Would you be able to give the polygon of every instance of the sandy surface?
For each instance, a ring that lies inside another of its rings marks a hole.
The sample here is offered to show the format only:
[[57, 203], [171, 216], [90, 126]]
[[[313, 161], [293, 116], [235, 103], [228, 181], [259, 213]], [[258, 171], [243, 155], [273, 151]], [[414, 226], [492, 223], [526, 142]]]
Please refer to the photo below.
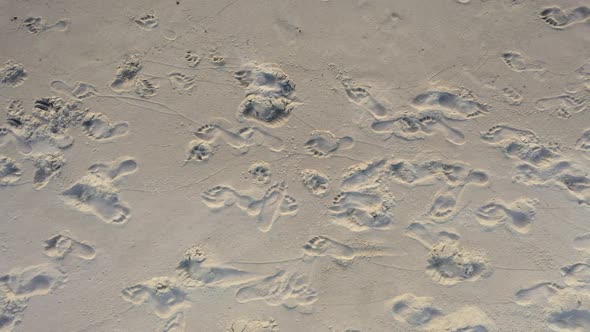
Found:
[[0, 0], [0, 331], [577, 331], [590, 331], [590, 93], [590, 3], [586, 1], [504, 0], [304, 1], [32, 1]]

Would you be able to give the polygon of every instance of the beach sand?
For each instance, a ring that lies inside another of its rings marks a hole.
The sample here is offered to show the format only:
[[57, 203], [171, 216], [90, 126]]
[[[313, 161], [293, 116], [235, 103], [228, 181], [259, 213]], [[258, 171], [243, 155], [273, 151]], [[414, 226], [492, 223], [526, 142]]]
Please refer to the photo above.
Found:
[[579, 0], [386, 0], [70, 1], [0, 1], [0, 331], [324, 331], [328, 332], [379, 331], [590, 331], [590, 3]]

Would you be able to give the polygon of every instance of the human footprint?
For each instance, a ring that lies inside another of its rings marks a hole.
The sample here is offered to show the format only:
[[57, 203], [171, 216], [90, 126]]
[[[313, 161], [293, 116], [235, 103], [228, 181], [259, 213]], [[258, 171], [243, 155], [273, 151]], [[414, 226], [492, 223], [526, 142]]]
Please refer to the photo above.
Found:
[[63, 259], [70, 254], [76, 257], [86, 260], [90, 260], [94, 258], [96, 254], [95, 250], [92, 246], [74, 239], [68, 234], [65, 231], [52, 237], [45, 241], [44, 255], [58, 259]]
[[505, 223], [510, 229], [519, 233], [527, 233], [530, 229], [531, 224], [536, 214], [535, 205], [539, 202], [534, 199], [523, 198], [516, 200], [513, 204], [508, 204], [502, 201], [491, 201], [480, 207], [476, 213], [479, 223], [485, 226], [492, 227], [502, 223]]
[[544, 9], [540, 14], [541, 19], [555, 29], [564, 29], [572, 25], [580, 23], [585, 22], [590, 18], [590, 8], [585, 6], [581, 6], [576, 8], [566, 10], [562, 10], [561, 8], [555, 6], [548, 8]]
[[355, 257], [355, 253], [353, 248], [324, 236], [316, 236], [307, 242], [303, 247], [305, 254], [311, 256], [329, 256], [338, 259], [346, 260], [350, 260]]

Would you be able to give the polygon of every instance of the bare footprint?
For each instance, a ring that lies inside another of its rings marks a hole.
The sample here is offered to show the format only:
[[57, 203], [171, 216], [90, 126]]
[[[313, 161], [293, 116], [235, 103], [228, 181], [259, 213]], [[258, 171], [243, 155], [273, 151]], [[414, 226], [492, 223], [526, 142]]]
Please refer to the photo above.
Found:
[[32, 161], [36, 169], [34, 175], [33, 182], [33, 186], [36, 190], [40, 190], [47, 186], [47, 185], [53, 178], [59, 174], [62, 168], [66, 163], [65, 159], [62, 154], [58, 153], [51, 154], [33, 154], [27, 157], [28, 160]]
[[50, 264], [44, 264], [18, 268], [10, 270], [7, 275], [0, 275], [0, 330], [8, 332], [13, 330], [17, 324], [21, 321], [23, 314], [31, 297], [38, 296], [47, 295], [64, 284], [67, 280], [66, 274]]
[[267, 162], [261, 161], [252, 164], [248, 169], [248, 174], [252, 181], [256, 184], [261, 185], [268, 184], [271, 179], [272, 173], [270, 165]]
[[479, 307], [471, 306], [464, 306], [453, 312], [447, 314], [433, 304], [433, 299], [429, 297], [419, 297], [412, 293], [406, 293], [396, 297], [388, 302], [388, 307], [391, 306], [391, 311], [394, 317], [397, 321], [417, 327], [423, 330], [437, 332], [441, 331], [468, 332], [486, 332], [495, 327], [494, 323]]
[[418, 120], [422, 125], [422, 132], [428, 136], [430, 136], [437, 133], [443, 136], [447, 141], [456, 145], [463, 145], [465, 142], [465, 137], [463, 133], [459, 130], [455, 128], [450, 126], [447, 122], [441, 115], [436, 112], [423, 112]]
[[213, 65], [220, 66], [224, 66], [226, 62], [226, 60], [224, 56], [216, 52], [212, 52], [214, 53], [210, 54], [209, 60]]
[[68, 19], [59, 20], [52, 24], [48, 24], [44, 18], [36, 16], [38, 17], [28, 17], [23, 20], [22, 25], [29, 33], [34, 34], [38, 34], [43, 32], [50, 31], [63, 32], [68, 30], [72, 22]]
[[136, 305], [140, 305], [146, 303], [150, 305], [158, 317], [163, 318], [168, 318], [181, 311], [191, 306], [188, 300], [188, 296], [180, 284], [175, 279], [167, 277], [156, 277], [126, 288], [122, 290], [121, 295], [123, 299]]
[[304, 260], [308, 257], [329, 257], [338, 261], [349, 261], [354, 259], [363, 258], [394, 256], [400, 255], [390, 248], [378, 246], [367, 243], [356, 243], [352, 245], [345, 244], [326, 236], [315, 236], [303, 246]]
[[536, 213], [535, 207], [538, 203], [538, 200], [527, 198], [523, 198], [515, 200], [511, 203], [506, 203], [500, 200], [495, 200], [487, 203], [480, 207], [476, 213], [479, 223], [487, 227], [494, 227], [500, 224], [505, 224], [509, 229], [518, 233], [524, 234], [528, 233]]
[[285, 124], [289, 116], [296, 106], [291, 100], [283, 97], [272, 97], [262, 96], [255, 94], [251, 94], [246, 97], [238, 107], [238, 120], [251, 120], [269, 127], [279, 127]]
[[532, 286], [518, 290], [515, 295], [516, 303], [523, 306], [538, 305], [536, 306], [547, 307], [553, 306], [559, 303], [566, 303], [575, 301], [572, 297], [573, 294], [569, 293], [565, 286], [552, 282], [542, 282]]
[[56, 153], [73, 145], [75, 139], [69, 132], [71, 128], [78, 127], [88, 110], [81, 105], [78, 101], [72, 100], [67, 101], [59, 97], [51, 96], [52, 97], [36, 98], [31, 113], [25, 112], [21, 101], [13, 100], [7, 107], [7, 124], [0, 128], [0, 146], [9, 143], [14, 143], [17, 149], [24, 154], [37, 153]]
[[346, 245], [336, 241], [324, 236], [316, 236], [307, 242], [303, 247], [305, 254], [311, 256], [329, 256], [337, 259], [346, 260], [350, 260], [355, 257], [355, 253], [352, 247]]
[[562, 160], [559, 145], [541, 143], [538, 137], [532, 132], [502, 125], [493, 127], [490, 131], [482, 134], [482, 139], [487, 142], [501, 147], [506, 156], [521, 161], [515, 168], [514, 182], [530, 186], [554, 186], [558, 188], [566, 189], [569, 194], [576, 198], [578, 204], [590, 205], [590, 179], [585, 171], [579, 168], [574, 161]]
[[445, 185], [434, 195], [433, 202], [430, 209], [427, 214], [436, 222], [443, 222], [447, 221], [458, 212], [457, 207], [467, 186], [482, 186], [487, 184], [489, 180], [487, 173], [481, 170], [475, 169], [468, 165], [458, 162], [445, 162], [434, 160], [417, 163], [418, 162], [399, 160], [394, 160], [388, 164], [386, 174], [390, 175], [391, 179], [407, 187], [426, 186], [434, 185], [438, 182], [442, 182]]
[[442, 311], [433, 305], [433, 299], [429, 297], [419, 297], [412, 293], [406, 293], [396, 297], [389, 301], [388, 306], [391, 306], [391, 313], [396, 321], [415, 326], [424, 327], [430, 323], [434, 319], [443, 315]]
[[32, 143], [37, 142], [50, 141], [54, 146], [60, 149], [64, 149], [69, 147], [74, 143], [74, 138], [66, 132], [71, 128], [76, 127], [80, 124], [88, 110], [80, 102], [72, 100], [67, 101], [55, 96], [40, 98], [35, 100], [32, 112], [32, 118], [27, 118], [23, 123], [23, 128], [34, 132], [25, 134], [34, 136], [30, 140]]
[[[21, 137], [19, 127], [20, 122], [17, 119], [15, 123], [13, 119], [8, 119], [9, 126], [0, 126], [0, 147], [8, 145], [13, 145], [19, 153], [27, 154], [32, 151], [32, 147], [25, 137]], [[16, 127], [16, 130], [14, 130], [10, 127]]]
[[71, 255], [86, 260], [91, 260], [95, 257], [96, 253], [95, 249], [91, 246], [83, 242], [76, 240], [67, 232], [62, 232], [45, 241], [44, 254], [49, 257], [55, 258], [59, 260], [63, 259], [67, 256]]
[[299, 204], [295, 199], [287, 194], [287, 187], [284, 182], [280, 182], [271, 186], [266, 192], [262, 199], [254, 203], [253, 205], [255, 209], [260, 211], [256, 218], [257, 226], [260, 231], [267, 232], [271, 229], [275, 222], [282, 217], [296, 215], [299, 209]]
[[452, 188], [444, 189], [436, 193], [434, 197], [433, 202], [428, 213], [432, 220], [436, 222], [444, 222], [450, 220], [451, 217], [454, 216], [457, 211], [458, 200], [460, 196], [463, 191], [464, 187], [456, 187]]
[[449, 119], [460, 120], [464, 120], [487, 114], [490, 111], [488, 106], [471, 99], [465, 98], [453, 93], [440, 91], [430, 91], [419, 95], [414, 98], [411, 103], [412, 106], [420, 110], [429, 110], [436, 109], [440, 110], [443, 116]]
[[96, 163], [89, 167], [90, 172], [98, 175], [103, 178], [107, 178], [113, 180], [115, 180], [120, 177], [128, 175], [136, 171], [137, 165], [136, 161], [132, 158], [128, 157], [122, 157], [110, 163]]
[[572, 287], [577, 290], [586, 290], [590, 283], [590, 265], [586, 263], [580, 262], [582, 263], [575, 263], [568, 266], [562, 267], [560, 271], [564, 282], [566, 286]]
[[556, 312], [551, 313], [547, 320], [550, 328], [554, 331], [564, 332], [573, 331], [583, 331], [590, 330], [590, 310], [582, 309], [574, 309], [572, 310], [564, 310]]
[[65, 274], [51, 264], [44, 264], [40, 265], [36, 265], [23, 268], [18, 268], [10, 270], [7, 275], [0, 276], [0, 283], [9, 293], [13, 297], [26, 299], [35, 296], [44, 295], [48, 294], [65, 283], [68, 280]]
[[537, 71], [544, 71], [545, 69], [541, 62], [535, 61], [530, 60], [524, 57], [521, 53], [510, 51], [501, 54], [501, 58], [506, 65], [512, 70], [518, 72]]
[[346, 81], [348, 82], [343, 82], [346, 94], [350, 102], [360, 107], [371, 114], [374, 118], [378, 119], [387, 116], [388, 112], [387, 108], [373, 97], [368, 90], [368, 88], [357, 85], [351, 81]]
[[442, 228], [436, 224], [424, 222], [413, 222], [404, 231], [404, 235], [417, 241], [427, 249], [430, 250], [437, 243], [458, 241], [460, 238], [459, 234], [454, 229]]
[[393, 160], [387, 167], [386, 173], [398, 182], [404, 184], [408, 186], [413, 186], [420, 183], [429, 177], [424, 174], [419, 174], [421, 170], [415, 163], [403, 160]]
[[247, 95], [255, 94], [265, 96], [279, 96], [291, 98], [294, 97], [295, 87], [294, 83], [284, 72], [278, 65], [270, 63], [264, 63], [260, 64], [254, 63], [249, 63], [242, 66], [240, 70], [234, 73], [234, 77], [240, 86], [245, 89]]
[[575, 148], [587, 158], [590, 159], [590, 129], [586, 129], [581, 135], [576, 142]]
[[0, 291], [0, 331], [4, 331], [9, 332], [13, 331], [17, 325], [21, 322], [22, 316], [27, 307], [27, 299], [19, 299], [11, 298], [9, 293], [3, 292], [5, 291]]
[[280, 328], [274, 319], [265, 320], [255, 319], [257, 320], [249, 319], [240, 319], [236, 320], [229, 324], [225, 331], [228, 332], [279, 332]]
[[573, 245], [576, 250], [583, 251], [589, 253], [590, 253], [590, 233], [586, 233], [575, 237], [573, 241]]
[[428, 264], [425, 272], [436, 282], [443, 285], [450, 286], [467, 281], [474, 281], [488, 277], [492, 274], [492, 269], [486, 258], [481, 254], [477, 252], [465, 249], [459, 245], [456, 241], [452, 242], [445, 241], [435, 244], [432, 248], [427, 258]]
[[396, 118], [376, 121], [372, 123], [371, 128], [373, 132], [380, 134], [386, 134], [393, 135], [408, 141], [420, 140], [430, 136], [441, 135], [448, 141], [456, 145], [461, 145], [465, 143], [464, 134], [459, 130], [451, 126], [443, 114], [438, 110], [424, 110], [417, 113], [410, 113]]
[[181, 312], [178, 312], [172, 316], [166, 321], [164, 323], [159, 330], [161, 332], [184, 332], [186, 331], [186, 327], [185, 316], [184, 312], [180, 311]]
[[276, 136], [275, 136], [260, 128], [254, 127], [245, 127], [236, 131], [228, 129], [220, 125], [214, 124], [207, 124], [197, 129], [194, 133], [195, 136], [202, 141], [215, 146], [225, 143], [236, 150], [239, 154], [246, 153], [252, 146], [262, 146], [267, 148], [272, 151], [277, 152], [282, 151], [284, 148], [283, 140]]
[[0, 187], [10, 185], [16, 183], [21, 177], [23, 172], [22, 165], [17, 162], [13, 159], [4, 155], [0, 155]]
[[535, 143], [539, 141], [538, 137], [534, 132], [526, 130], [519, 129], [511, 126], [501, 124], [492, 127], [487, 131], [480, 134], [482, 140], [488, 143], [493, 144], [505, 143], [505, 142], [513, 140], [519, 140], [525, 142], [533, 142]]
[[242, 210], [246, 211], [252, 209], [251, 207], [256, 201], [253, 197], [239, 193], [237, 190], [232, 187], [223, 185], [219, 185], [206, 190], [201, 194], [202, 202], [211, 209], [219, 209], [231, 206], [235, 204]]
[[375, 189], [381, 185], [383, 172], [384, 172], [384, 167], [387, 161], [386, 159], [377, 159], [366, 163], [358, 164], [351, 167], [344, 171], [344, 173], [341, 177], [341, 181], [340, 188], [344, 191], [348, 192], [357, 191], [362, 191]]
[[186, 92], [190, 92], [193, 90], [195, 83], [197, 77], [189, 75], [179, 72], [175, 71], [168, 74], [168, 78], [173, 89], [177, 90], [181, 90]]
[[319, 171], [311, 169], [306, 169], [301, 172], [301, 179], [304, 186], [309, 192], [316, 196], [322, 197], [322, 196], [326, 195], [329, 189], [330, 178], [325, 174]]
[[69, 84], [64, 81], [60, 80], [55, 80], [50, 83], [51, 90], [55, 92], [71, 98], [81, 100], [97, 96], [99, 95], [98, 91], [95, 86], [81, 81], [76, 81], [73, 85]]
[[135, 84], [135, 88], [134, 90], [135, 94], [142, 98], [147, 99], [152, 97], [156, 95], [159, 88], [159, 85], [158, 85], [151, 80], [145, 79], [136, 79]]
[[238, 120], [249, 120], [257, 122], [268, 127], [279, 127], [284, 125], [287, 121], [291, 113], [299, 103], [295, 95], [295, 85], [277, 64], [264, 63], [262, 64], [250, 63], [245, 65], [233, 75], [239, 85], [245, 89], [246, 97], [241, 103], [238, 108], [237, 116]]
[[445, 162], [434, 160], [423, 163], [422, 167], [426, 167], [429, 172], [448, 185], [452, 187], [458, 187], [470, 185], [479, 185], [479, 186], [487, 184], [489, 180], [488, 174], [484, 171], [479, 169], [475, 169], [469, 165], [457, 161]]
[[573, 115], [584, 111], [590, 107], [590, 92], [586, 90], [581, 90], [578, 92], [561, 94], [561, 95], [545, 97], [537, 100], [534, 106], [538, 111], [549, 111], [559, 117], [567, 119]]
[[19, 63], [14, 60], [7, 60], [0, 68], [0, 87], [5, 86], [14, 88], [22, 85], [28, 76], [23, 64]]
[[113, 91], [119, 93], [135, 89], [135, 81], [138, 74], [143, 67], [141, 60], [138, 55], [129, 55], [124, 59], [122, 64], [119, 65], [116, 71], [114, 80], [110, 86]]
[[540, 307], [544, 310], [547, 323], [552, 331], [584, 331], [590, 328], [590, 313], [585, 308], [588, 298], [587, 290], [590, 283], [590, 265], [583, 263], [576, 263], [570, 266], [562, 267], [561, 272], [564, 283], [552, 282], [541, 282], [520, 290], [515, 293], [515, 301], [518, 305], [525, 306], [536, 306]]
[[218, 145], [222, 143], [226, 143], [226, 144], [242, 153], [246, 152], [248, 148], [248, 144], [247, 140], [238, 133], [230, 130], [226, 129], [220, 125], [214, 124], [208, 124], [198, 128], [194, 133], [195, 137], [201, 140], [210, 144]]
[[287, 194], [285, 182], [279, 182], [270, 186], [261, 199], [256, 199], [250, 196], [240, 193], [230, 186], [217, 186], [203, 192], [201, 196], [203, 203], [212, 209], [217, 210], [235, 205], [241, 210], [253, 217], [257, 227], [260, 231], [265, 232], [270, 231], [275, 222], [283, 217], [295, 215], [298, 211], [299, 207], [297, 200]]
[[386, 184], [384, 176], [387, 172], [387, 166], [388, 160], [383, 158], [372, 160], [354, 165], [345, 170], [341, 176], [341, 182], [340, 187], [343, 191], [334, 198], [332, 204], [329, 208], [329, 212], [332, 217], [332, 222], [338, 225], [343, 226], [354, 232], [358, 232], [372, 230], [381, 230], [388, 229], [394, 221], [393, 210], [395, 206], [394, 196], [390, 193], [390, 189]]
[[47, 22], [41, 17], [36, 16], [38, 17], [28, 17], [23, 20], [22, 25], [29, 33], [36, 34], [46, 31]]
[[6, 107], [6, 121], [8, 125], [17, 127], [22, 124], [20, 120], [25, 115], [24, 104], [22, 100], [18, 99], [12, 99]]
[[277, 136], [273, 135], [268, 131], [258, 127], [244, 127], [239, 130], [239, 135], [248, 142], [248, 146], [263, 146], [274, 152], [281, 152], [284, 148], [284, 143], [282, 139]]
[[524, 4], [526, 0], [503, 0], [503, 4], [504, 6], [509, 8], [511, 7], [518, 6]]
[[583, 194], [589, 180], [584, 171], [580, 171], [573, 166], [571, 162], [567, 161], [556, 161], [556, 162], [542, 167], [538, 167], [530, 164], [520, 164], [515, 167], [516, 173], [512, 179], [517, 183], [532, 186], [541, 186], [554, 185], [566, 189], [572, 194], [582, 199], [584, 197], [577, 194]]
[[408, 114], [392, 119], [379, 120], [372, 123], [371, 126], [372, 131], [379, 134], [386, 134], [393, 135], [399, 138], [401, 138], [407, 141], [413, 141], [423, 139], [427, 136], [424, 131], [424, 126], [415, 115]]
[[552, 146], [544, 144], [531, 143], [527, 143], [515, 141], [508, 144], [502, 149], [506, 156], [520, 160], [539, 167], [548, 167], [558, 161], [561, 156], [559, 146]]
[[550, 180], [551, 183], [556, 184], [560, 187], [566, 189], [568, 193], [574, 196], [577, 200], [578, 204], [590, 205], [590, 178], [585, 172], [573, 169], [571, 173], [570, 172], [566, 172]]
[[345, 227], [354, 232], [361, 232], [371, 230], [381, 230], [388, 229], [391, 225], [393, 223], [394, 217], [389, 206], [384, 205], [377, 210], [351, 209], [347, 210], [345, 214], [335, 215], [333, 222], [338, 225]]
[[186, 250], [183, 258], [177, 268], [178, 277], [181, 282], [188, 287], [217, 287], [226, 288], [245, 284], [261, 278], [259, 275], [246, 271], [217, 263], [208, 258], [203, 249], [198, 246], [194, 246]]
[[[76, 81], [73, 85], [61, 80], [55, 80], [50, 83], [50, 88], [55, 92], [74, 99], [81, 100], [97, 97], [102, 98], [117, 98], [118, 96], [100, 94], [98, 90], [94, 85], [80, 81]], [[119, 93], [126, 92], [133, 92], [142, 99], [134, 99], [139, 102], [143, 99], [147, 99], [153, 96], [157, 93], [159, 86], [150, 80], [137, 78], [137, 74], [128, 74], [134, 77], [126, 80], [120, 77], [115, 88]], [[128, 62], [128, 70], [133, 71], [132, 64]], [[118, 68], [125, 67], [125, 63]], [[132, 97], [126, 96], [126, 98], [133, 99]]]
[[314, 156], [321, 158], [326, 158], [338, 151], [352, 148], [354, 144], [354, 140], [350, 137], [337, 137], [329, 131], [323, 131], [315, 130], [310, 135], [308, 139], [304, 144], [305, 149]]
[[149, 14], [144, 14], [137, 17], [133, 19], [134, 23], [143, 30], [148, 31], [150, 31], [156, 28], [159, 24], [159, 19], [152, 13], [147, 13]]
[[126, 122], [112, 123], [109, 118], [105, 115], [101, 113], [88, 113], [82, 123], [82, 127], [86, 135], [96, 140], [106, 140], [113, 139], [118, 137], [123, 136], [127, 133], [128, 129], [128, 125]]
[[236, 299], [238, 303], [246, 303], [254, 301], [263, 301], [271, 306], [277, 306], [281, 305], [289, 309], [293, 309], [299, 307], [309, 307], [318, 300], [318, 292], [311, 287], [308, 277], [298, 272], [291, 272], [283, 270], [279, 270], [278, 272], [261, 280], [252, 283], [239, 289], [236, 294]]
[[590, 17], [590, 8], [585, 6], [577, 7], [564, 10], [556, 6], [552, 7], [546, 8], [540, 13], [540, 18], [553, 28], [556, 29], [565, 29], [573, 25], [581, 23], [587, 22]]
[[184, 58], [189, 67], [195, 68], [200, 62], [201, 61], [201, 57], [193, 51], [190, 50], [186, 52]]
[[557, 163], [561, 155], [559, 145], [542, 143], [535, 133], [531, 131], [519, 129], [504, 125], [496, 125], [486, 132], [481, 134], [481, 137], [484, 142], [498, 146], [506, 156], [512, 159], [516, 159], [538, 167], [549, 167]]
[[488, 184], [488, 174], [480, 170], [474, 170], [459, 164], [454, 165], [450, 164], [442, 164], [435, 162], [426, 164], [430, 167], [442, 166], [442, 169], [431, 168], [431, 170], [438, 179], [443, 181], [446, 186], [438, 191], [434, 196], [433, 202], [430, 209], [427, 214], [433, 221], [440, 223], [448, 221], [459, 212], [458, 207], [466, 187], [474, 185], [481, 186]]
[[432, 320], [425, 329], [433, 332], [444, 331], [469, 332], [482, 332], [495, 331], [495, 324], [489, 316], [477, 306], [464, 306], [455, 311]]
[[118, 190], [108, 182], [103, 182], [103, 180], [90, 175], [81, 179], [73, 186], [69, 189], [63, 192], [63, 196], [65, 197], [68, 204], [76, 208], [82, 212], [95, 215], [105, 222], [110, 223], [118, 224], [126, 222], [129, 218], [130, 210], [124, 203], [120, 201], [118, 194]]
[[62, 195], [66, 203], [82, 212], [94, 215], [107, 223], [121, 224], [129, 220], [131, 211], [127, 204], [120, 199], [119, 191], [115, 184], [118, 179], [126, 175], [133, 173], [137, 169], [137, 165], [134, 159], [128, 157], [124, 157], [108, 164], [95, 164], [90, 167], [88, 174], [83, 177], [71, 187], [63, 192]]
[[522, 104], [525, 99], [522, 90], [513, 86], [507, 86], [501, 89], [501, 98], [508, 104], [512, 106], [517, 106]]
[[340, 211], [352, 208], [361, 208], [378, 207], [382, 200], [378, 194], [355, 192], [342, 192], [334, 197], [332, 207], [331, 205], [331, 210], [335, 212], [340, 212]]
[[329, 208], [329, 212], [332, 217], [332, 221], [336, 224], [347, 228], [355, 232], [359, 232], [380, 229], [386, 229], [393, 223], [393, 216], [391, 210], [394, 205], [392, 197], [384, 193], [376, 193], [344, 192], [339, 194], [333, 199], [333, 203]]
[[200, 140], [194, 140], [190, 142], [189, 141], [186, 154], [187, 156], [185, 162], [194, 161], [202, 162], [208, 160], [216, 153], [216, 149], [208, 143]]
[[[515, 295], [515, 302], [522, 306], [537, 306], [543, 308], [546, 313], [546, 319], [554, 331], [574, 331], [579, 330], [575, 327], [582, 327], [585, 325], [579, 325], [575, 316], [569, 317], [572, 313], [576, 313], [581, 304], [580, 296], [580, 292], [572, 287], [552, 282], [541, 282], [530, 287], [519, 290]], [[569, 329], [573, 327], [576, 329]], [[560, 325], [563, 329], [559, 328]], [[582, 321], [584, 320], [582, 315]]]
[[575, 72], [578, 78], [585, 81], [589, 81], [590, 79], [590, 61], [587, 62], [576, 69]]

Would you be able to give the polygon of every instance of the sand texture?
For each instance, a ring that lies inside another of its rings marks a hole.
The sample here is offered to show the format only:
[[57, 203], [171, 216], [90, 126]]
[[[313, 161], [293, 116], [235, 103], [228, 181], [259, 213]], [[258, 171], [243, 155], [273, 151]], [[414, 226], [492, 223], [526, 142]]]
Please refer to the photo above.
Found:
[[382, 332], [590, 332], [590, 2], [586, 0], [222, 0], [74, 1], [0, 0], [0, 332], [46, 331], [171, 332]]

